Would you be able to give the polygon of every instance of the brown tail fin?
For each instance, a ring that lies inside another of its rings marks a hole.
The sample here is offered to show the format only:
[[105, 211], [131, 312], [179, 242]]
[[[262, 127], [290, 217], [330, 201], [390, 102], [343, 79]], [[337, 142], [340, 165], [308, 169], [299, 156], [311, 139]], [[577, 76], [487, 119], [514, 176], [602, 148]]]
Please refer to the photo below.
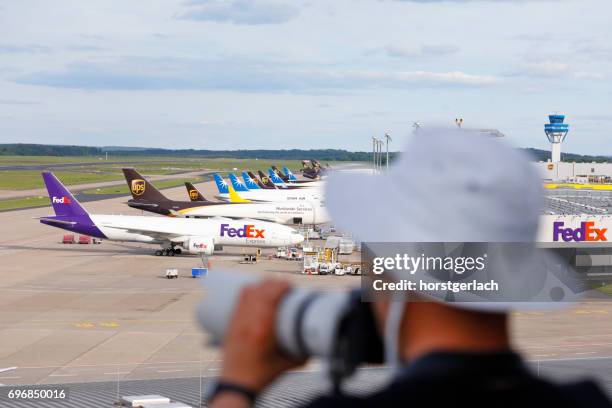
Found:
[[145, 200], [154, 202], [157, 201], [169, 201], [166, 197], [133, 168], [125, 168], [122, 169], [127, 183], [134, 200]]

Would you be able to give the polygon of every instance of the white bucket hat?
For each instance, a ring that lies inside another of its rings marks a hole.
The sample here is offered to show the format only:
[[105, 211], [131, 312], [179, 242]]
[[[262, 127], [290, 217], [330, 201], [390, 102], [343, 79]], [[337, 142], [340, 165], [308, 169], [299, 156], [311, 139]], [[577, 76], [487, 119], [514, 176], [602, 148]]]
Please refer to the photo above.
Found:
[[[464, 130], [434, 130], [421, 131], [412, 137], [405, 150], [388, 171], [378, 175], [359, 175], [337, 172], [329, 176], [326, 185], [326, 204], [336, 227], [351, 233], [360, 240], [366, 242], [463, 242], [530, 243], [534, 242], [542, 206], [542, 183], [537, 171], [523, 152], [508, 145], [502, 140], [474, 131]], [[577, 300], [576, 292], [570, 289], [553, 274], [547, 272], [541, 295], [536, 302], [480, 302], [476, 301], [451, 303], [459, 307], [492, 311], [500, 311], [555, 307], [547, 291], [561, 287], [567, 292], [564, 303]], [[524, 271], [542, 270], [542, 265], [558, 262], [548, 251], [538, 251], [523, 259], [517, 260], [516, 267]], [[506, 275], [516, 272], [515, 268], [509, 267], [499, 273], [506, 274], [505, 279], [515, 279]], [[521, 279], [529, 273], [518, 273], [517, 278]]]

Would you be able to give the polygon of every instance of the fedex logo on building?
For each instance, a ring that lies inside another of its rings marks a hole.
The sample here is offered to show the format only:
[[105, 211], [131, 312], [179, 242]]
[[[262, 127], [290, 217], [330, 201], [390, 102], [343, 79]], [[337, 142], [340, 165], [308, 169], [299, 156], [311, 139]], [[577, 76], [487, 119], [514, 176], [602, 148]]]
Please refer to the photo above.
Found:
[[223, 236], [227, 235], [229, 237], [254, 238], [264, 238], [265, 229], [255, 229], [253, 225], [246, 225], [242, 228], [234, 228], [229, 226], [229, 224], [221, 224], [220, 229], [220, 235]]
[[71, 202], [70, 198], [66, 196], [60, 197], [53, 196], [52, 199], [52, 203], [65, 204], [70, 204]]
[[594, 228], [595, 222], [591, 221], [587, 222], [582, 221], [580, 227], [575, 229], [571, 228], [563, 228], [565, 222], [553, 222], [553, 241], [559, 241], [559, 237], [565, 242], [575, 241], [573, 242], [592, 241], [607, 241], [606, 234], [608, 228]]

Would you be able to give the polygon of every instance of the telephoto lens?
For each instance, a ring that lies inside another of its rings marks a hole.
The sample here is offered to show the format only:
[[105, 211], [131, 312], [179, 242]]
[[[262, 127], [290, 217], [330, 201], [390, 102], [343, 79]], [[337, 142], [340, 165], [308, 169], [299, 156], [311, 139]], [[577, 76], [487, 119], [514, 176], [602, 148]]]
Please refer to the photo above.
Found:
[[[299, 359], [317, 357], [327, 361], [331, 377], [335, 382], [351, 374], [358, 365], [364, 363], [383, 363], [383, 346], [375, 323], [370, 305], [361, 301], [360, 291], [324, 292], [294, 288], [282, 300], [277, 311], [275, 327], [275, 337], [280, 348], [289, 355]], [[241, 291], [245, 286], [259, 281], [257, 277], [229, 272], [217, 271], [207, 276], [205, 284], [207, 290], [204, 300], [198, 307], [198, 320], [211, 337], [211, 342], [216, 345], [222, 344], [223, 340]]]

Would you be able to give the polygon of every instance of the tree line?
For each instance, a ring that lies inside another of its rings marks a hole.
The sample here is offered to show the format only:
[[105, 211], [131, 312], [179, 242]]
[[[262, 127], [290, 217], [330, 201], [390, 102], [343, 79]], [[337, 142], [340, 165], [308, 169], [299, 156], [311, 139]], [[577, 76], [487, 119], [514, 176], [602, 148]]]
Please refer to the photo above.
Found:
[[[372, 161], [372, 153], [360, 151], [355, 152], [341, 149], [290, 149], [272, 150], [266, 149], [244, 150], [220, 150], [141, 148], [103, 147], [76, 146], [66, 145], [24, 144], [0, 144], [0, 155], [27, 156], [103, 156], [107, 151], [113, 155], [130, 156], [158, 156], [181, 157], [222, 158], [249, 159], [276, 159], [291, 160], [314, 159], [322, 161]], [[570, 153], [562, 153], [562, 160], [570, 162], [607, 162], [612, 161], [611, 156], [591, 155], [582, 155]], [[550, 157], [550, 151], [531, 148], [524, 149], [535, 161], [547, 161]], [[398, 153], [390, 151], [390, 159], [393, 160]]]

